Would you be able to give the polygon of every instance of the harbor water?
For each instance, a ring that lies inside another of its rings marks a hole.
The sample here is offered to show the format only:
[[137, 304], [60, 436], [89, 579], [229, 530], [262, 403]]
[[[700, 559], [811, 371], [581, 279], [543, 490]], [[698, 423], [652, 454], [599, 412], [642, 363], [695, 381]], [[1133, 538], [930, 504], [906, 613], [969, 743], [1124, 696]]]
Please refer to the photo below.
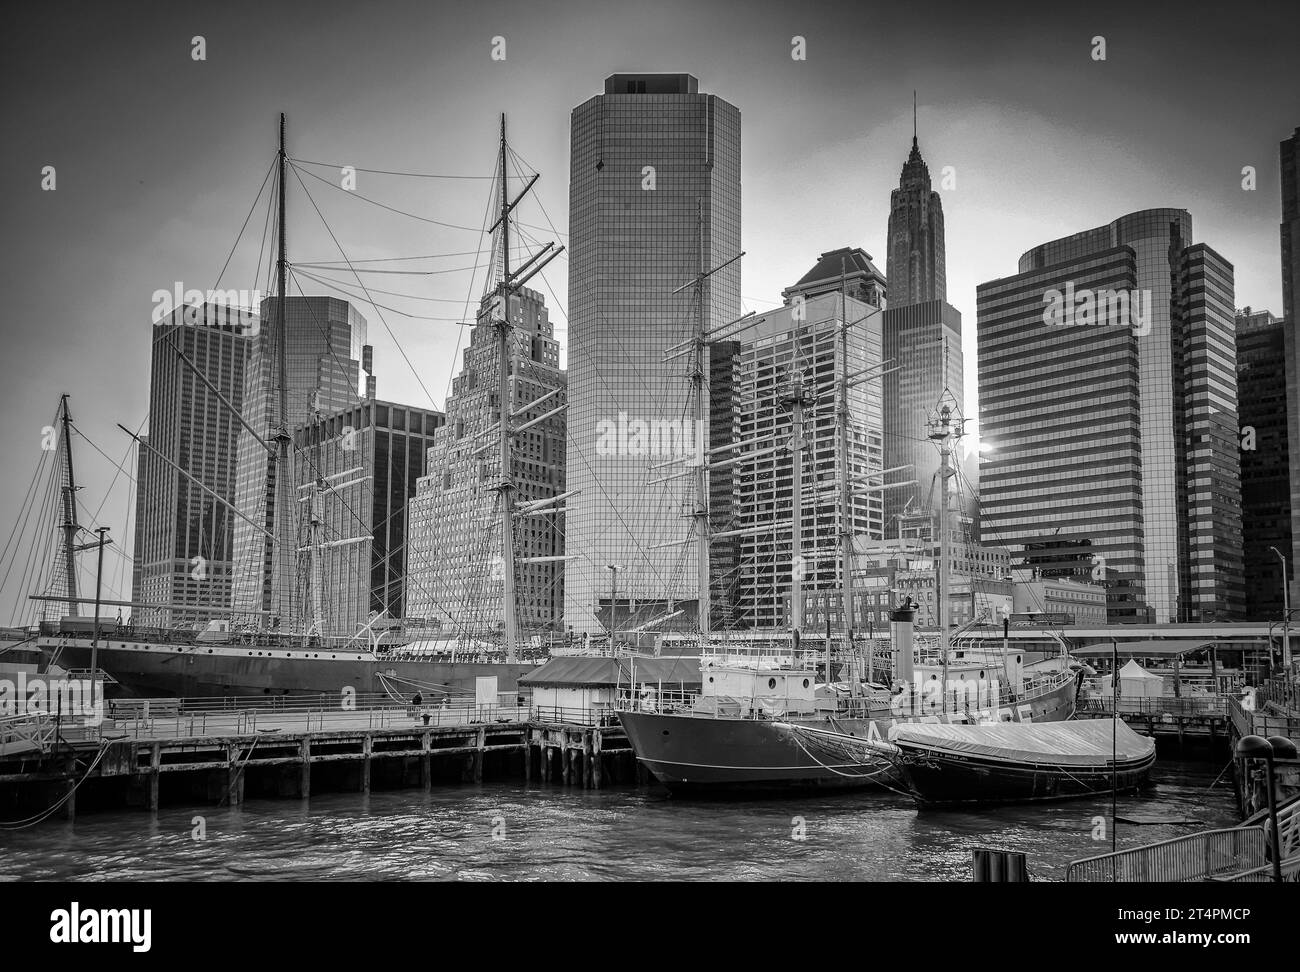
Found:
[[[1053, 803], [954, 811], [918, 810], [909, 798], [889, 793], [847, 793], [739, 801], [694, 801], [671, 798], [659, 787], [626, 785], [591, 791], [552, 785], [498, 782], [360, 794], [321, 794], [308, 800], [248, 800], [241, 808], [165, 805], [155, 818], [137, 809], [80, 815], [75, 824], [54, 820], [23, 830], [0, 830], [0, 881], [254, 881], [351, 880], [355, 881], [726, 880], [969, 881], [972, 848], [990, 847], [1025, 852], [1034, 880], [1063, 880], [1068, 861], [1111, 851], [1110, 796]], [[1215, 762], [1185, 762], [1162, 758], [1153, 770], [1153, 786], [1140, 794], [1119, 796], [1117, 814], [1155, 822], [1118, 824], [1120, 848], [1236, 825], [1231, 784]]]

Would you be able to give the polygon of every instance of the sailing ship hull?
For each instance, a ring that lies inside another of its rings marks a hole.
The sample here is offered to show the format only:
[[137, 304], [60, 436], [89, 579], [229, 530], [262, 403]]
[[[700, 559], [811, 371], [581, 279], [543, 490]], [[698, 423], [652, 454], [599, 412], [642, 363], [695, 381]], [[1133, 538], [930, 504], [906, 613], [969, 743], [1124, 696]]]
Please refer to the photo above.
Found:
[[[902, 786], [901, 776], [889, 761], [829, 763], [811, 754], [778, 721], [684, 713], [620, 712], [620, 717], [636, 756], [665, 787], [675, 794], [719, 795], [792, 790], [836, 790]], [[1076, 681], [1070, 680], [1003, 712], [1013, 721], [1051, 722], [1068, 720], [1075, 714]], [[836, 719], [833, 726], [825, 719], [785, 720], [786, 724], [804, 725], [877, 740], [887, 740], [893, 724], [918, 721], [922, 718]]]
[[[311, 648], [291, 649], [213, 644], [125, 642], [111, 640], [100, 643], [96, 665], [116, 681], [120, 695], [147, 698], [191, 698], [323, 695], [337, 697], [349, 690], [358, 694], [386, 693], [386, 680], [393, 679], [392, 690], [405, 694], [416, 690], [400, 680], [410, 680], [422, 686], [432, 685], [459, 694], [474, 694], [476, 677], [497, 676], [497, 692], [515, 692], [519, 677], [534, 669], [536, 665], [415, 659], [389, 659], [363, 652]], [[90, 669], [91, 651], [88, 639], [62, 640], [56, 649], [47, 649], [47, 661], [57, 651], [57, 664], [66, 669]]]

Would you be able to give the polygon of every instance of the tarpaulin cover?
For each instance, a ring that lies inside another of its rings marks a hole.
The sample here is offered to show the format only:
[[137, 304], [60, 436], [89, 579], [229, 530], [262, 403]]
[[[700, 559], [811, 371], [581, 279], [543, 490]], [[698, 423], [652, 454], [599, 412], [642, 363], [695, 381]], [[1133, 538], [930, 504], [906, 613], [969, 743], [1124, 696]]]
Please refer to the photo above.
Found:
[[1115, 735], [1115, 751], [1120, 761], [1144, 757], [1154, 749], [1154, 740], [1137, 734], [1124, 723], [1098, 719], [1047, 723], [1002, 723], [986, 725], [944, 724], [900, 724], [890, 730], [890, 740], [906, 749], [912, 744], [944, 751], [1012, 761], [1058, 765], [1091, 765], [1108, 763], [1112, 756], [1112, 727]]

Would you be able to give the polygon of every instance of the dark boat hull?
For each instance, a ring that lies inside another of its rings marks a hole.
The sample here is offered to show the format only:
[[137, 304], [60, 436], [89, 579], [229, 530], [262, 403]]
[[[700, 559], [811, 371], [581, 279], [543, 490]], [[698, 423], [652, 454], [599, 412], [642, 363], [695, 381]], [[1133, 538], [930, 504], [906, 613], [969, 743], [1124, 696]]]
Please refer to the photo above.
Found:
[[930, 749], [902, 746], [905, 756], [904, 773], [909, 787], [918, 803], [924, 806], [946, 806], [1051, 801], [1108, 793], [1114, 788], [1118, 792], [1138, 789], [1145, 784], [1156, 757], [1154, 750], [1140, 759], [1122, 760], [1113, 770], [1109, 761], [1095, 765], [1059, 767], [1029, 763], [1018, 763], [963, 754], [937, 753]]
[[[637, 758], [674, 794], [719, 795], [798, 790], [838, 790], [905, 786], [898, 770], [885, 760], [825, 765], [801, 745], [796, 735], [782, 729], [778, 723], [760, 719], [715, 717], [708, 715], [623, 712], [619, 714]], [[1009, 712], [1015, 721], [1054, 722], [1072, 719], [1077, 688], [1072, 679]], [[917, 722], [921, 719], [878, 718], [874, 719], [837, 719], [833, 725], [824, 719], [786, 720], [790, 724], [810, 726], [877, 740], [888, 740], [889, 729], [899, 722]]]
[[[709, 795], [776, 792], [795, 790], [844, 790], [901, 784], [893, 767], [887, 762], [865, 766], [860, 764], [824, 765], [804, 750], [778, 723], [763, 720], [622, 711], [620, 718], [638, 758], [672, 794]], [[844, 733], [870, 733], [869, 720], [839, 720]], [[826, 726], [825, 720], [804, 720], [808, 725]]]
[[[100, 644], [95, 663], [118, 683], [119, 695], [149, 698], [190, 698], [296, 696], [323, 696], [339, 698], [349, 691], [360, 695], [386, 692], [386, 679], [393, 679], [393, 690], [404, 695], [416, 690], [401, 683], [405, 679], [459, 694], [474, 694], [476, 677], [497, 676], [499, 692], [516, 691], [519, 677], [534, 669], [535, 665], [376, 658], [365, 653], [314, 649], [277, 649], [223, 645], [134, 643], [106, 640]], [[84, 639], [68, 640], [58, 648], [58, 664], [66, 669], [90, 669], [91, 649]]]

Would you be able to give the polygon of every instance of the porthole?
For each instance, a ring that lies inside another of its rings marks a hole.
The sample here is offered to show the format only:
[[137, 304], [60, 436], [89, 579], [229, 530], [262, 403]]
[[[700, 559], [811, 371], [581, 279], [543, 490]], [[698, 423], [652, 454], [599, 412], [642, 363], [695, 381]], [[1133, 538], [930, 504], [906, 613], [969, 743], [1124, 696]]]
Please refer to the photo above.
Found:
[[802, 684], [804, 689], [808, 688], [810, 684], [810, 679], [804, 678]]
[[769, 689], [775, 689], [777, 684], [776, 679], [774, 678], [769, 678], [768, 685]]
[[708, 680], [710, 684], [714, 682], [714, 677], [712, 676], [710, 676]]
[[662, 733], [663, 736], [667, 736], [669, 735], [669, 731], [667, 730], [663, 730]]

